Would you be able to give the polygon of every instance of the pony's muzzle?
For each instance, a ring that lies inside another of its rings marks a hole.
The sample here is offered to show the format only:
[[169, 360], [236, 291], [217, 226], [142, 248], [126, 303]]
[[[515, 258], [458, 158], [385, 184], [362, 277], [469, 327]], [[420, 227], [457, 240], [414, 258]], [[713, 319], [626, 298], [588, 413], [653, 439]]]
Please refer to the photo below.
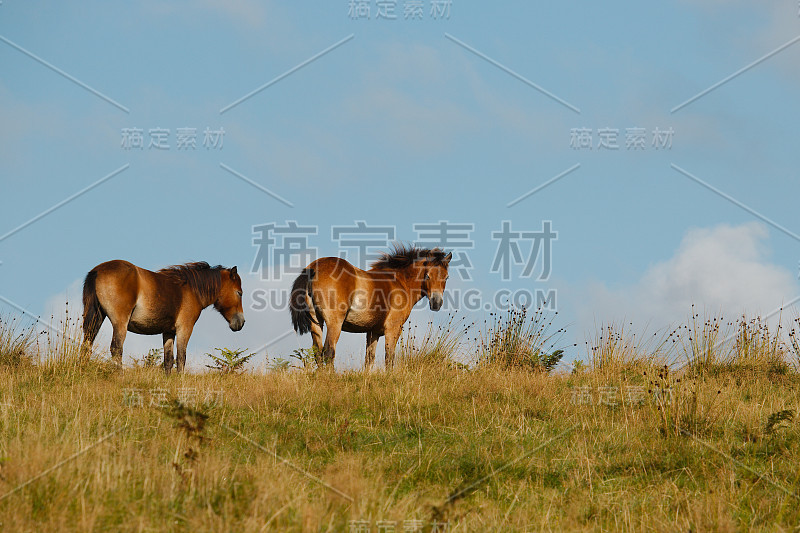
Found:
[[434, 293], [429, 297], [430, 307], [431, 311], [437, 311], [442, 308], [443, 303], [443, 299], [441, 293]]
[[232, 331], [238, 331], [242, 329], [245, 323], [244, 315], [242, 313], [238, 313], [232, 317], [229, 321], [229, 326]]

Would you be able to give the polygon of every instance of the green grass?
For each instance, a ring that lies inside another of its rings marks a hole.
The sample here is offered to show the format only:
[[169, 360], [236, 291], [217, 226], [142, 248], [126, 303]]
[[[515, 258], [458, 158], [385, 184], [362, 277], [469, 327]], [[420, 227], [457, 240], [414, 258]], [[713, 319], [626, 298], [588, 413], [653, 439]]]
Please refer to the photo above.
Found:
[[[66, 335], [26, 347], [31, 364], [0, 364], [0, 523], [3, 531], [348, 531], [353, 520], [366, 520], [375, 532], [379, 521], [394, 521], [399, 532], [407, 520], [449, 523], [450, 531], [611, 530], [792, 530], [800, 521], [800, 433], [795, 415], [800, 407], [800, 376], [793, 370], [772, 372], [731, 361], [732, 345], [720, 346], [711, 372], [704, 365], [663, 366], [663, 357], [681, 359], [681, 342], [639, 342], [618, 328], [610, 335], [598, 335], [604, 353], [577, 373], [542, 372], [522, 365], [452, 365], [459, 353], [473, 349], [463, 334], [432, 329], [421, 338], [406, 337], [406, 361], [391, 372], [342, 372], [284, 369], [264, 374], [213, 372], [164, 377], [160, 369], [142, 366], [116, 371], [99, 355], [83, 356]], [[747, 357], [774, 363], [774, 333], [769, 342], [749, 343]], [[81, 450], [87, 451], [15, 491], [18, 487]]]

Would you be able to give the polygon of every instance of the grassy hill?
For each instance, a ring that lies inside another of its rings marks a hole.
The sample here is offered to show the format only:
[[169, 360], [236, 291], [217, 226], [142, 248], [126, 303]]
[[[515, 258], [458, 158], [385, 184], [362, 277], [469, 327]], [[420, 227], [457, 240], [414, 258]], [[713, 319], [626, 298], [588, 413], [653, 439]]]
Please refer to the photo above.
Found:
[[[675, 531], [793, 530], [800, 521], [800, 433], [794, 417], [800, 403], [800, 379], [793, 365], [793, 336], [782, 337], [757, 321], [693, 320], [670, 333], [640, 342], [617, 326], [606, 327], [587, 348], [587, 363], [568, 373], [544, 369], [550, 335], [536, 333], [542, 317], [506, 317], [475, 335], [478, 343], [466, 343], [469, 327], [427, 331], [417, 339], [407, 335], [400, 366], [392, 372], [332, 372], [274, 366], [271, 372], [221, 372], [165, 377], [158, 368], [140, 366], [118, 371], [98, 355], [84, 356], [66, 336], [40, 335], [6, 320], [0, 324], [0, 527], [4, 531], [391, 531], [406, 531], [654, 530]], [[455, 363], [456, 351], [474, 350], [473, 365]], [[512, 318], [523, 324], [515, 334]], [[734, 338], [722, 343], [728, 329]]]

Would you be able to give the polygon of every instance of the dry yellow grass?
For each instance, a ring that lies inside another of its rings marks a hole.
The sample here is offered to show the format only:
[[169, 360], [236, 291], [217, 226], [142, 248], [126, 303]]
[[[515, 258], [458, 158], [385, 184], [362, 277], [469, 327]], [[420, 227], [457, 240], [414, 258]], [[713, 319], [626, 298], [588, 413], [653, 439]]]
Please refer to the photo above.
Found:
[[[799, 431], [790, 413], [798, 410], [798, 374], [788, 371], [716, 367], [715, 371], [659, 370], [660, 359], [647, 360], [646, 349], [636, 348], [635, 364], [589, 366], [577, 374], [549, 374], [491, 365], [469, 370], [436, 357], [401, 366], [391, 373], [287, 371], [238, 375], [204, 374], [164, 377], [158, 369], [138, 368], [115, 372], [98, 357], [81, 357], [70, 343], [46, 347], [58, 356], [36, 364], [0, 365], [0, 520], [2, 531], [350, 531], [357, 526], [394, 524], [396, 532], [415, 525], [449, 524], [449, 531], [614, 530], [793, 530], [800, 521]], [[630, 352], [614, 355], [607, 346], [605, 362], [627, 358]], [[182, 399], [184, 405], [165, 406], [171, 399]]]

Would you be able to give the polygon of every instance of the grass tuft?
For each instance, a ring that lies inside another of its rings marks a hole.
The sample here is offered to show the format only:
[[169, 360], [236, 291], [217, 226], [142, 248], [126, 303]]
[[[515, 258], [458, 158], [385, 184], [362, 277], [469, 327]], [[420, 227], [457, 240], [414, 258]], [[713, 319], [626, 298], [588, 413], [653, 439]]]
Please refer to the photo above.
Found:
[[11, 368], [30, 366], [34, 363], [37, 335], [35, 324], [22, 325], [22, 319], [15, 316], [9, 317], [0, 316], [0, 366]]
[[563, 349], [557, 346], [565, 332], [564, 328], [552, 331], [553, 321], [558, 312], [548, 317], [542, 307], [529, 314], [529, 309], [522, 307], [502, 312], [490, 314], [494, 321], [486, 323], [486, 331], [482, 333], [477, 348], [478, 366], [489, 366], [504, 369], [519, 369], [548, 372], [552, 371], [563, 356]]
[[404, 329], [403, 334], [398, 342], [395, 354], [400, 366], [411, 368], [438, 366], [466, 368], [466, 364], [458, 359], [463, 346], [465, 337], [474, 324], [467, 324], [465, 318], [455, 312], [448, 314], [448, 320], [442, 324], [436, 325], [432, 322], [428, 323], [425, 329], [421, 332], [416, 324]]

